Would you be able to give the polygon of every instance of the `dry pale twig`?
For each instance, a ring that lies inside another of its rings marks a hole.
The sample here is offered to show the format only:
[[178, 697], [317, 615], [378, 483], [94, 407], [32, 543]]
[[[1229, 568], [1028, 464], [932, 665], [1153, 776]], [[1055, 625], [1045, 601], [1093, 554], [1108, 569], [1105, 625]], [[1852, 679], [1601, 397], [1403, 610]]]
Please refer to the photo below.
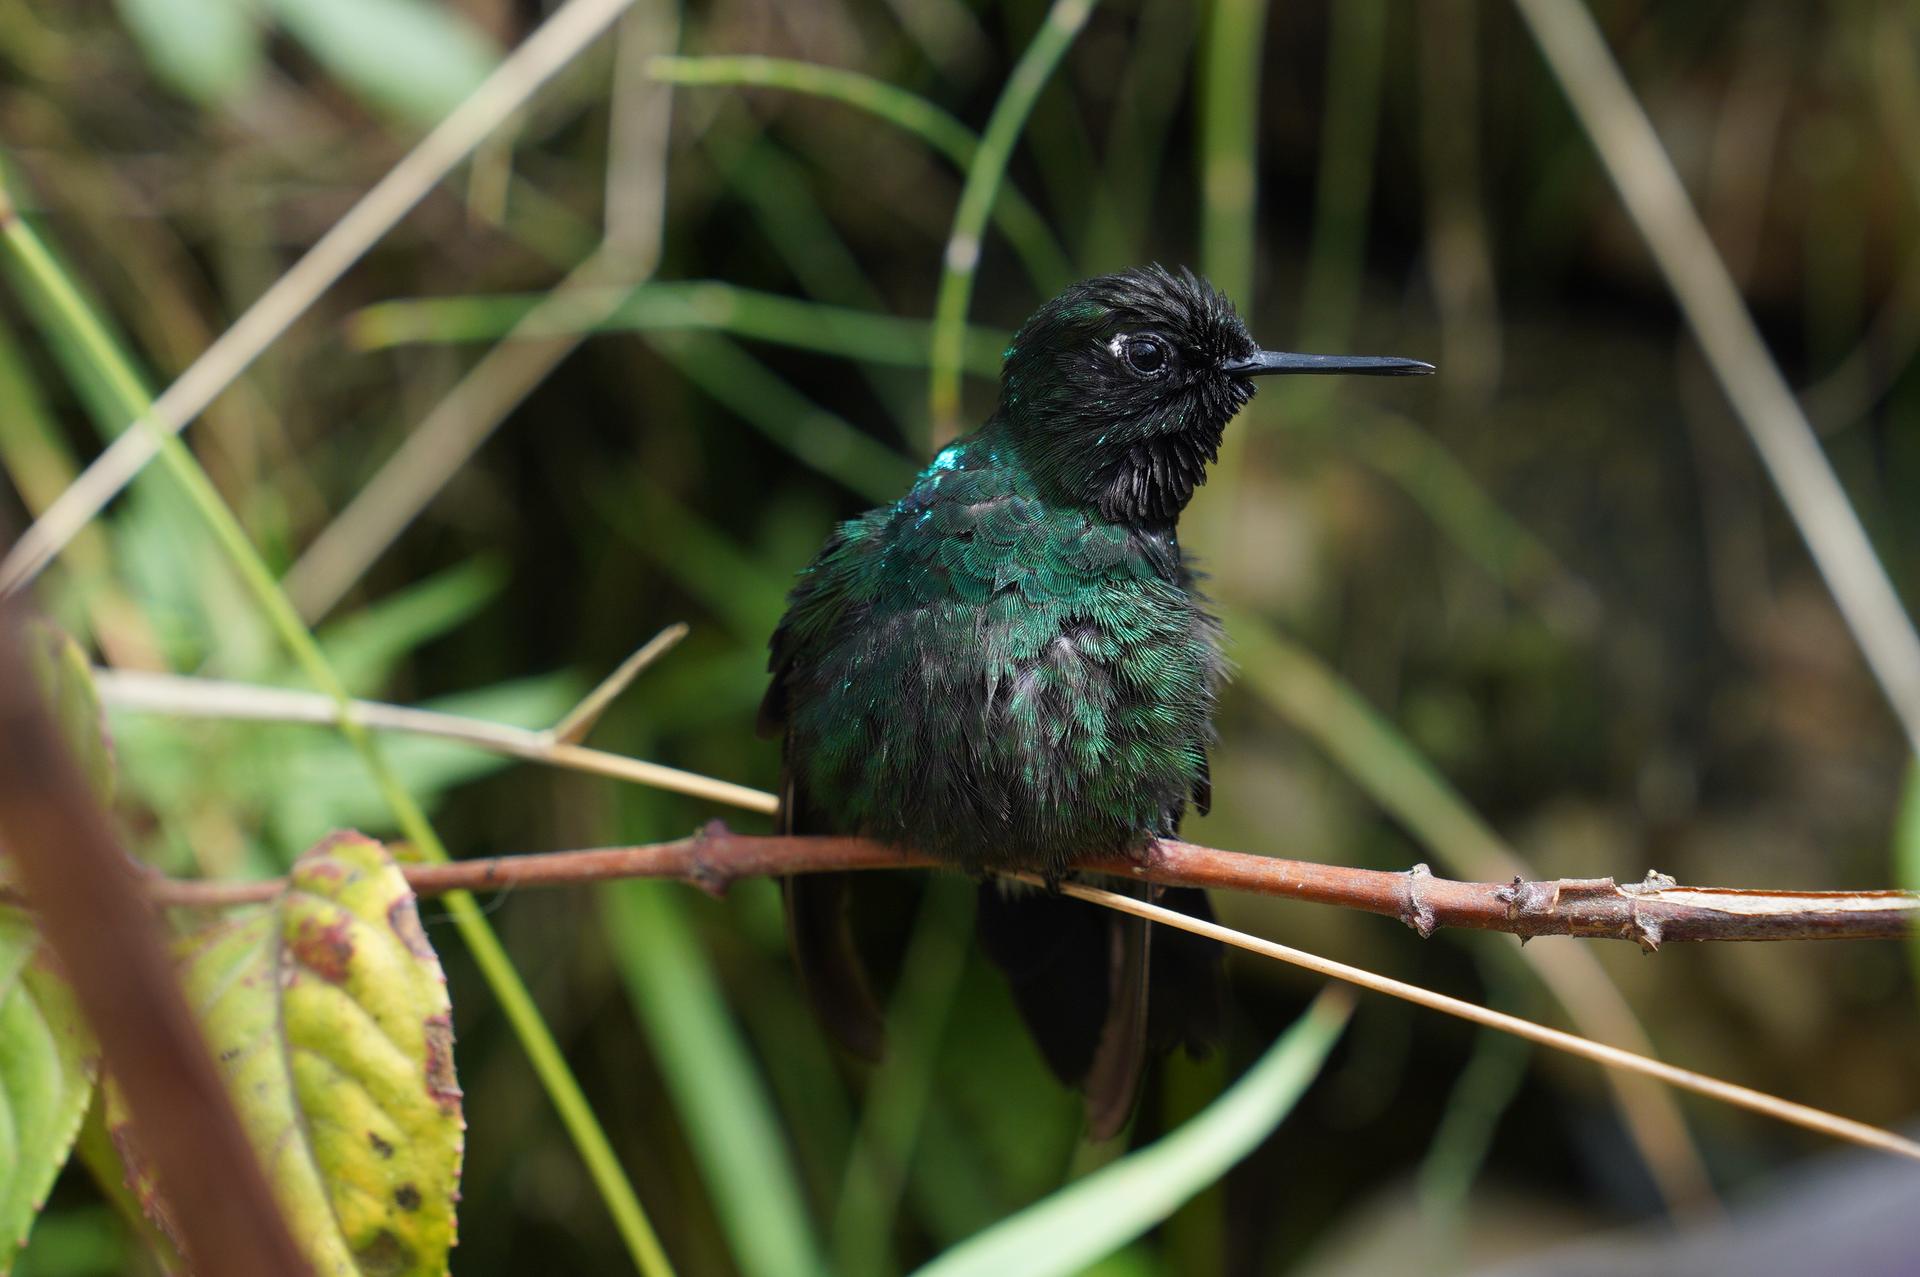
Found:
[[[1729, 891], [1671, 886], [1662, 880], [1622, 887], [1600, 879], [1539, 883], [1454, 883], [1420, 872], [1393, 874], [1246, 855], [1169, 843], [1161, 844], [1146, 873], [1162, 881], [1256, 891], [1359, 908], [1399, 918], [1424, 934], [1439, 925], [1459, 925], [1529, 935], [1611, 935], [1651, 945], [1680, 939], [1875, 936], [1907, 934], [1917, 904], [1902, 893], [1790, 893]], [[704, 837], [654, 847], [609, 849], [406, 868], [417, 890], [477, 889], [638, 876], [681, 877], [714, 889], [743, 874], [908, 866], [927, 863], [856, 839], [757, 840], [710, 830]], [[777, 806], [773, 794], [555, 741], [553, 735], [399, 707], [355, 702], [352, 714], [369, 728], [424, 733], [532, 760], [664, 787], [767, 813]], [[335, 721], [333, 704], [315, 695], [173, 676], [97, 671], [102, 700], [114, 706], [194, 716], [322, 723]], [[152, 890], [165, 903], [213, 906], [270, 898], [275, 884], [157, 881]], [[1651, 1053], [1595, 1044], [1594, 1049], [1638, 1061]], [[1130, 875], [1139, 867], [1125, 862], [1085, 867]], [[1651, 1080], [1641, 1071], [1623, 1075], [1645, 1085]], [[714, 854], [724, 837], [728, 854], [724, 861]], [[1563, 951], [1592, 961], [1583, 948]], [[1644, 1110], [1629, 1105], [1628, 1120]]]
[[[461, 742], [482, 750], [665, 789], [748, 810], [772, 813], [778, 802], [772, 794], [669, 767], [552, 739], [549, 733], [413, 708], [354, 700], [348, 704], [349, 719], [371, 730], [403, 732]], [[329, 695], [153, 673], [96, 669], [93, 675], [102, 702], [113, 707], [179, 716], [249, 721], [304, 723], [332, 726], [341, 722], [339, 707]]]
[[1140, 900], [1074, 882], [1060, 886], [1066, 894], [1197, 934], [1373, 991], [1386, 994], [1620, 1070], [1626, 1070], [1666, 1084], [1842, 1140], [1920, 1161], [1920, 1144], [1881, 1129], [1535, 1023], [1243, 933]]
[[284, 587], [305, 620], [312, 622], [328, 613], [532, 391], [580, 345], [591, 328], [611, 314], [627, 291], [613, 286], [619, 278], [610, 249], [603, 245], [572, 270], [439, 400], [393, 454], [305, 550], [284, 577]]
[[634, 0], [571, 0], [511, 53], [479, 87], [420, 142], [295, 264], [268, 289], [155, 401], [151, 409], [105, 450], [23, 535], [0, 564], [0, 593], [11, 592], [28, 582], [157, 454], [160, 440], [183, 429], [481, 141], [615, 20]]
[[677, 622], [665, 628], [632, 654], [553, 728], [550, 735], [555, 742], [572, 745], [583, 740], [605, 711], [645, 669], [669, 651], [687, 636], [690, 628], [683, 622]]
[[283, 584], [309, 622], [329, 612], [516, 408], [657, 268], [663, 234], [671, 93], [639, 71], [652, 56], [672, 51], [678, 39], [677, 11], [660, 0], [650, 0], [631, 15], [620, 32], [610, 130], [604, 240], [453, 387], [291, 567]]

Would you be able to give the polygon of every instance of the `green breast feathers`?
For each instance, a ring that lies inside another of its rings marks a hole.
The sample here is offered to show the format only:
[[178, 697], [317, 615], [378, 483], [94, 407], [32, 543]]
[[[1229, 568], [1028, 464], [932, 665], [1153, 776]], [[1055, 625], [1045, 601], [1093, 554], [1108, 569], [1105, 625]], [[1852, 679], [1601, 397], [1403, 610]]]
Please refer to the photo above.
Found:
[[1212, 702], [1221, 671], [1217, 625], [1200, 607], [1171, 529], [1149, 530], [1108, 522], [1092, 507], [1043, 502], [1023, 468], [984, 432], [943, 451], [903, 500], [843, 524], [802, 577], [775, 643], [767, 714], [786, 725], [789, 769], [797, 800], [819, 825], [898, 842], [973, 868], [1045, 864], [1057, 869], [1076, 855], [1135, 850], [1151, 837], [1173, 835], [1190, 796], [1205, 805]]

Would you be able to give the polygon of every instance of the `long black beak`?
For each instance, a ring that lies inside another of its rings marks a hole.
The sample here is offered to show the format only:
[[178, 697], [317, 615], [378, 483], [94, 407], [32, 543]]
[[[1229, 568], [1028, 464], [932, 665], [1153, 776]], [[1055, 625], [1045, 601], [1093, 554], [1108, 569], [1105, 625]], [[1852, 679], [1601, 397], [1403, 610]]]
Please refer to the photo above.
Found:
[[1344, 374], [1388, 376], [1427, 375], [1436, 371], [1433, 365], [1417, 360], [1395, 357], [1318, 355], [1260, 350], [1247, 356], [1222, 362], [1219, 370], [1230, 375], [1247, 377], [1283, 374]]

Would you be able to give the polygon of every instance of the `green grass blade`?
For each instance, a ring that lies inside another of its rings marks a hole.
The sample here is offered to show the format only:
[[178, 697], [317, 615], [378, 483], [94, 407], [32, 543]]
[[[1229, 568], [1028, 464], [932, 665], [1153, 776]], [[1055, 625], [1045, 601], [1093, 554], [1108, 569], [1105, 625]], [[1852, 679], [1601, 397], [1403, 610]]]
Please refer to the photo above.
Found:
[[792, 59], [750, 55], [742, 56], [658, 56], [650, 60], [647, 72], [656, 79], [679, 86], [728, 87], [748, 86], [770, 88], [825, 98], [881, 118], [915, 135], [963, 170], [971, 162], [979, 140], [964, 124], [936, 104], [912, 92], [860, 72]]
[[[1343, 772], [1395, 818], [1455, 877], [1495, 881], [1536, 875], [1386, 717], [1316, 655], [1249, 613], [1228, 612], [1224, 618], [1240, 659], [1239, 685], [1249, 689], [1323, 750]], [[1519, 964], [1546, 985], [1583, 1033], [1648, 1055], [1654, 1050], [1630, 1005], [1589, 949], [1533, 947], [1524, 952], [1511, 948], [1494, 950], [1505, 961]], [[1616, 1091], [1624, 1121], [1647, 1154], [1650, 1169], [1669, 1198], [1682, 1201], [1707, 1190], [1705, 1173], [1672, 1092], [1651, 1082], [1608, 1073], [1607, 1082]]]
[[1099, 271], [1144, 259], [1163, 194], [1166, 155], [1188, 74], [1188, 51], [1196, 38], [1199, 16], [1193, 5], [1142, 5], [1127, 64], [1117, 85], [1106, 147], [1105, 184], [1110, 200], [1094, 210], [1088, 232], [1087, 263]]
[[686, 337], [662, 334], [652, 344], [702, 390], [806, 464], [869, 499], [881, 502], [894, 500], [912, 479], [915, 467], [896, 452], [810, 400], [739, 347], [717, 335]]
[[1214, 0], [1204, 47], [1205, 73], [1201, 79], [1202, 218], [1201, 263], [1206, 276], [1250, 314], [1253, 306], [1260, 68], [1266, 9], [1265, 0]]
[[[934, 103], [913, 93], [861, 73], [797, 60], [759, 56], [677, 57], [658, 57], [648, 65], [652, 76], [678, 85], [769, 87], [826, 98], [875, 115], [921, 139], [963, 171], [971, 169], [981, 143], [964, 124]], [[1001, 187], [990, 212], [1040, 292], [1052, 293], [1073, 277], [1073, 265], [1036, 209], [1012, 186]]]
[[[1197, 82], [1201, 159], [1201, 265], [1203, 274], [1236, 303], [1243, 315], [1256, 316], [1255, 258], [1261, 51], [1266, 18], [1266, 0], [1213, 0], [1200, 50], [1203, 71]], [[1188, 544], [1204, 549], [1223, 579], [1235, 576], [1229, 531], [1238, 511], [1245, 447], [1253, 420], [1245, 414], [1237, 428], [1226, 430], [1210, 479], [1211, 493], [1189, 515]]]
[[1326, 106], [1323, 119], [1313, 232], [1301, 302], [1301, 346], [1307, 349], [1333, 349], [1345, 344], [1352, 336], [1364, 265], [1364, 250], [1372, 192], [1387, 15], [1382, 0], [1348, 0], [1330, 10]]
[[1404, 415], [1350, 400], [1341, 401], [1339, 414], [1330, 413], [1331, 397], [1322, 394], [1315, 398], [1295, 397], [1301, 408], [1289, 413], [1290, 431], [1325, 442], [1397, 486], [1419, 509], [1447, 541], [1512, 594], [1535, 606], [1544, 618], [1570, 632], [1586, 632], [1598, 621], [1602, 606], [1597, 593], [1547, 543], [1499, 504], [1455, 453], [1432, 432]]
[[1525, 1040], [1491, 1029], [1482, 1029], [1476, 1037], [1473, 1052], [1447, 1100], [1441, 1120], [1416, 1178], [1422, 1207], [1437, 1224], [1456, 1225], [1491, 1144], [1495, 1130], [1523, 1084], [1533, 1049]]
[[711, 968], [689, 927], [674, 885], [639, 882], [621, 883], [601, 893], [602, 921], [635, 1009], [645, 1027], [659, 1068], [685, 1120], [685, 1129], [742, 1272], [749, 1277], [805, 1277], [826, 1272], [779, 1123], [765, 1085], [728, 1010]]
[[[611, 311], [591, 303], [525, 330], [523, 336], [536, 337], [583, 332], [635, 332], [714, 331], [873, 364], [920, 369], [928, 365], [931, 326], [925, 321], [823, 303], [711, 281], [641, 284]], [[376, 350], [405, 344], [495, 341], [508, 335], [545, 300], [545, 293], [388, 300], [367, 306], [348, 319], [347, 336], [359, 350]], [[966, 333], [963, 371], [990, 379], [998, 377], [1002, 352], [1011, 336], [1003, 330], [971, 326]]]
[[896, 1231], [895, 1216], [933, 1090], [940, 1049], [971, 944], [973, 885], [957, 875], [939, 875], [930, 880], [911, 943], [906, 952], [888, 1010], [888, 1050], [869, 1084], [833, 1225], [834, 1272], [840, 1277], [864, 1277], [896, 1271], [889, 1250]]
[[978, 150], [969, 166], [945, 251], [942, 276], [935, 309], [929, 401], [934, 443], [941, 443], [959, 433], [960, 371], [964, 361], [966, 319], [980, 256], [982, 234], [1012, 152], [1033, 104], [1088, 18], [1097, 0], [1055, 0], [1040, 28], [1012, 70], [989, 119]]
[[[470, 892], [445, 896], [446, 908], [519, 1039], [615, 1220], [639, 1272], [661, 1277], [673, 1271], [598, 1121], [518, 973]], [[348, 695], [315, 639], [197, 460], [176, 436], [165, 435], [158, 456], [308, 679], [340, 706], [339, 730], [363, 759], [407, 840], [427, 859], [444, 862], [450, 856], [416, 801], [397, 780], [371, 735], [348, 715]], [[5, 255], [29, 273], [52, 302], [44, 321], [58, 325], [62, 337], [97, 360], [102, 382], [117, 389], [127, 423], [139, 420], [151, 409], [151, 397], [101, 320], [82, 298], [68, 273], [23, 218], [15, 216], [0, 228]]]
[[1041, 1277], [1078, 1272], [1146, 1232], [1250, 1153], [1280, 1124], [1321, 1068], [1348, 1019], [1352, 1002], [1345, 992], [1328, 991], [1235, 1084], [1195, 1118], [1145, 1148], [1112, 1163], [943, 1254], [919, 1271], [919, 1277]]
[[[1897, 815], [1894, 836], [1894, 865], [1896, 885], [1905, 890], [1920, 890], [1920, 762], [1910, 769], [1904, 797]], [[1916, 986], [1920, 986], [1920, 933], [1909, 939], [1908, 945]]]
[[479, 26], [457, 9], [421, 0], [265, 0], [278, 22], [335, 76], [365, 100], [420, 125], [433, 125], [457, 108], [497, 65], [501, 54]]

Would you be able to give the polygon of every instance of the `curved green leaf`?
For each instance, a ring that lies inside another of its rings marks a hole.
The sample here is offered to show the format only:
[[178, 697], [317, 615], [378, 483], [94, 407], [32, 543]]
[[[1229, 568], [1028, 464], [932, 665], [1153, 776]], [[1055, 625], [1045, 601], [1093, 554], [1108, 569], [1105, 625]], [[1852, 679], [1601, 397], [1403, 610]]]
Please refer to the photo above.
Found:
[[450, 1011], [443, 973], [421, 927], [412, 894], [382, 845], [357, 835], [336, 835], [303, 856], [275, 904], [229, 917], [181, 942], [182, 979], [295, 1232], [327, 1277], [400, 1277], [444, 1274], [455, 1237], [455, 1202], [465, 1126], [453, 1067]]
[[1196, 1117], [1147, 1147], [1110, 1164], [954, 1248], [919, 1270], [919, 1277], [1002, 1277], [1014, 1271], [1030, 1277], [1077, 1273], [1149, 1230], [1247, 1155], [1279, 1124], [1318, 1072], [1348, 1019], [1351, 1002], [1339, 993], [1325, 994], [1230, 1088]]
[[0, 1274], [9, 1271], [58, 1172], [66, 1162], [90, 1100], [97, 1071], [97, 1053], [64, 979], [47, 964], [36, 930], [22, 911], [0, 908]]
[[455, 8], [418, 0], [269, 0], [267, 5], [281, 24], [327, 69], [371, 103], [421, 124], [433, 124], [457, 107], [493, 68], [500, 56], [490, 40]]
[[27, 648], [29, 663], [52, 715], [75, 760], [103, 805], [111, 800], [114, 789], [115, 771], [111, 747], [106, 732], [103, 708], [93, 683], [87, 655], [73, 638], [52, 625], [35, 622]]
[[246, 0], [117, 0], [120, 16], [141, 46], [146, 59], [155, 73], [172, 87], [204, 104], [220, 104], [239, 96], [253, 81], [264, 59], [264, 33]]
[[604, 929], [671, 1096], [679, 1109], [692, 1151], [702, 1171], [740, 1271], [750, 1277], [810, 1277], [827, 1272], [765, 1080], [729, 1014], [724, 997], [670, 884], [629, 881], [615, 885], [601, 896]]
[[[1910, 768], [1903, 799], [1897, 812], [1894, 833], [1894, 866], [1896, 885], [1907, 890], [1920, 890], [1920, 761]], [[1920, 981], [1920, 934], [1908, 940], [1910, 959], [1916, 979]]]

